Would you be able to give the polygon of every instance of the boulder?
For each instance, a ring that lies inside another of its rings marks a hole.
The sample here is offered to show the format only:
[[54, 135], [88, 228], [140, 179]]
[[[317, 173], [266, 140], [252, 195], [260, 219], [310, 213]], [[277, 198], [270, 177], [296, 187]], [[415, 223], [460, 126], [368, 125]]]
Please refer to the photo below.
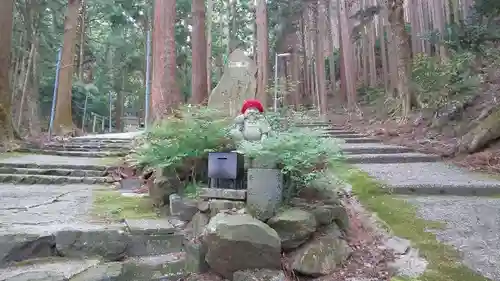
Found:
[[55, 241], [57, 252], [62, 256], [66, 257], [81, 258], [96, 256], [109, 261], [117, 261], [123, 259], [125, 256], [130, 239], [126, 234], [116, 230], [91, 230], [87, 231], [77, 230], [64, 230], [56, 233], [55, 237]]
[[220, 213], [213, 217], [205, 229], [202, 240], [208, 250], [205, 259], [213, 271], [229, 279], [232, 279], [233, 273], [237, 271], [255, 268], [280, 268], [281, 264], [281, 245], [280, 238], [274, 230], [264, 223], [247, 214], [230, 214]]
[[308, 240], [312, 233], [316, 232], [317, 226], [317, 221], [312, 213], [296, 208], [292, 208], [284, 211], [271, 218], [267, 223], [271, 227], [277, 232], [281, 240], [282, 248], [285, 250], [290, 250], [298, 247]]
[[331, 274], [339, 264], [343, 263], [348, 258], [351, 253], [351, 249], [345, 241], [335, 235], [321, 236], [309, 242], [304, 245], [292, 254], [292, 268], [297, 272], [304, 275], [315, 277]]
[[208, 214], [200, 212], [197, 212], [193, 217], [190, 223], [189, 224], [191, 227], [193, 232], [193, 236], [196, 237], [202, 236], [201, 235], [204, 230], [204, 229], [208, 224], [210, 220], [210, 218]]
[[282, 281], [286, 280], [283, 271], [279, 270], [263, 269], [251, 269], [249, 270], [238, 271], [233, 274], [233, 281]]
[[198, 201], [191, 199], [182, 197], [176, 194], [170, 194], [169, 199], [170, 215], [175, 216], [183, 221], [191, 221], [191, 220], [198, 210]]

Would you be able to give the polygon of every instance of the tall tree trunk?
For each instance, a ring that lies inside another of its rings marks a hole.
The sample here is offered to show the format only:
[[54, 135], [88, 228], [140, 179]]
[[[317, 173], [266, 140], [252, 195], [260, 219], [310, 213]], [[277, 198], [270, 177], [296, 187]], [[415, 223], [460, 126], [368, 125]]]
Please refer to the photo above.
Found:
[[317, 4], [315, 5], [316, 21], [316, 70], [318, 85], [318, 91], [319, 103], [318, 108], [321, 116], [326, 117], [327, 111], [327, 102], [325, 68], [325, 56], [324, 58], [325, 49], [324, 38], [326, 34], [325, 28], [326, 26], [326, 9], [325, 4], [323, 0], [318, 0]]
[[175, 32], [176, 10], [176, 1], [172, 0], [159, 0], [155, 1], [153, 31], [153, 62], [152, 89], [151, 96], [153, 112], [156, 121], [160, 120], [179, 104], [181, 100], [180, 91], [176, 82], [176, 65]]
[[6, 0], [2, 2], [2, 7], [0, 10], [0, 140], [1, 144], [5, 145], [14, 139], [14, 134], [11, 116], [11, 94], [9, 76], [12, 34], [13, 26], [13, 12], [14, 0]]
[[54, 121], [54, 133], [57, 135], [62, 135], [72, 132], [73, 127], [72, 114], [72, 83], [74, 64], [75, 41], [77, 33], [78, 18], [81, 0], [68, 0], [68, 4], [64, 27], [64, 32], [61, 61], [61, 66], [59, 74], [59, 82], [57, 92], [57, 96], [56, 109]]
[[86, 17], [86, 13], [85, 4], [84, 0], [82, 0], [82, 7], [80, 17], [80, 34], [79, 55], [79, 61], [78, 76], [80, 81], [83, 81], [84, 70], [83, 67], [84, 57], [85, 39], [86, 21], [85, 23]]
[[212, 22], [213, 4], [213, 0], [207, 0], [207, 14], [206, 18], [207, 22], [206, 28], [207, 32], [206, 34], [207, 46], [206, 50], [207, 56], [206, 54], [207, 80], [207, 92], [209, 96], [211, 92], [212, 82]]
[[192, 90], [192, 103], [199, 104], [205, 103], [208, 101], [207, 78], [207, 66], [206, 62], [207, 54], [207, 44], [205, 36], [205, 7], [204, 0], [192, 0], [192, 15], [193, 19], [192, 36], [192, 76], [191, 80]]
[[335, 7], [334, 2], [334, 0], [328, 0], [328, 16], [330, 28], [330, 54], [329, 62], [330, 78], [331, 88], [332, 92], [335, 92], [336, 86], [336, 75], [335, 69], [336, 71], [335, 62], [335, 50], [337, 46], [336, 37], [337, 39], [336, 32], [336, 16], [334, 12]]
[[401, 100], [401, 114], [404, 119], [408, 117], [411, 110], [411, 105], [412, 99], [409, 85], [410, 65], [411, 61], [410, 54], [411, 53], [408, 33], [405, 28], [404, 7], [403, 9], [404, 0], [388, 0], [389, 20], [393, 31], [396, 48], [393, 55], [397, 58], [397, 67], [398, 79], [397, 88], [398, 94]]
[[258, 87], [256, 95], [257, 99], [261, 102], [263, 106], [267, 109], [267, 100], [268, 100], [266, 92], [268, 76], [268, 60], [269, 56], [268, 35], [267, 10], [267, 5], [265, 0], [257, 0], [256, 14], [257, 30], [257, 42], [258, 56], [257, 65], [258, 69], [257, 76], [258, 84], [257, 82]]

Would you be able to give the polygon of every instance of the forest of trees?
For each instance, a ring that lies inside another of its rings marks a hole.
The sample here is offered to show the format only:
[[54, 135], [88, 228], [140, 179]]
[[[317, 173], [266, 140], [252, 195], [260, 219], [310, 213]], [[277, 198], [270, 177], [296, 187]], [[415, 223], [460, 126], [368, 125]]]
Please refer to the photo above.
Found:
[[[130, 113], [144, 119], [147, 73], [150, 73], [152, 119], [157, 120], [181, 103], [203, 104], [221, 76], [228, 54], [236, 47], [244, 49], [258, 64], [256, 97], [269, 106], [268, 90], [272, 85], [273, 56], [278, 53], [291, 53], [278, 61], [280, 82], [288, 89], [283, 103], [294, 106], [314, 106], [326, 114], [330, 99], [345, 103], [346, 109], [355, 110], [360, 95], [376, 88], [397, 101], [397, 113], [404, 117], [416, 106], [425, 106], [426, 101], [415, 93], [415, 63], [423, 59], [436, 58], [442, 63], [449, 61], [462, 50], [480, 52], [477, 47], [487, 40], [496, 42], [491, 30], [500, 9], [495, 0], [445, 0], [441, 1], [425, 0], [255, 0], [179, 0], [175, 1], [157, 0], [53, 0], [4, 0], [0, 15], [0, 134], [5, 142], [17, 137], [35, 136], [47, 131], [55, 87], [57, 97], [54, 120], [54, 134], [67, 134], [77, 127], [89, 131], [93, 120], [98, 120], [100, 128], [120, 130], [122, 126], [121, 117]], [[151, 70], [146, 71], [147, 35], [151, 34]], [[56, 63], [59, 56], [60, 72], [56, 73]]]

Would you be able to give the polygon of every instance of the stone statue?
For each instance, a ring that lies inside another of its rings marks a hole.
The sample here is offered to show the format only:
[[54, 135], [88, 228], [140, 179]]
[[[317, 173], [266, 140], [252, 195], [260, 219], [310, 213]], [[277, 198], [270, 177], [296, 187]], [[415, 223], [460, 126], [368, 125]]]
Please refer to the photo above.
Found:
[[271, 132], [270, 124], [269, 123], [263, 114], [264, 110], [263, 105], [257, 100], [251, 99], [245, 101], [241, 109], [241, 114], [234, 119], [234, 123], [235, 127], [231, 130], [231, 134], [234, 140], [238, 142], [243, 140], [250, 141], [261, 141], [268, 137]]
[[208, 101], [208, 107], [219, 110], [227, 115], [233, 117], [237, 115], [241, 104], [246, 100], [255, 98], [256, 86], [256, 81], [255, 76], [257, 69], [255, 62], [248, 57], [242, 49], [236, 49], [229, 55], [228, 62], [224, 70], [224, 73], [219, 82], [210, 95]]

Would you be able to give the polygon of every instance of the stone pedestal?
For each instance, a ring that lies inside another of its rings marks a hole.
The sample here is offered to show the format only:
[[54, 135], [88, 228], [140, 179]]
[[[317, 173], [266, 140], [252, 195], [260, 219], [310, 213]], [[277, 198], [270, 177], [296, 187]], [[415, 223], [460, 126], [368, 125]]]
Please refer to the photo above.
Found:
[[281, 170], [277, 169], [248, 168], [247, 198], [247, 208], [250, 213], [260, 220], [264, 221], [272, 217], [275, 213], [282, 201], [283, 183], [283, 176]]

